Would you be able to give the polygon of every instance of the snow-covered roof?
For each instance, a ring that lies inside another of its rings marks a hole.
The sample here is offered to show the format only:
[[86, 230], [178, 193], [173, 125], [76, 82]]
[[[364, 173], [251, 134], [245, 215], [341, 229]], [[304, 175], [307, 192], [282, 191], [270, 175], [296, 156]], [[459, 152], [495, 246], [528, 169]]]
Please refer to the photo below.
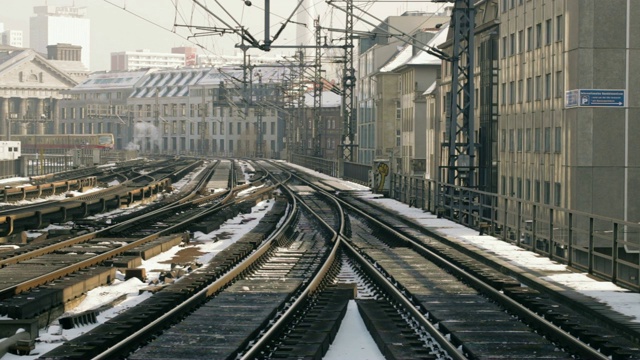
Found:
[[429, 87], [422, 95], [427, 95], [431, 94], [435, 92], [437, 86], [437, 82], [435, 80]]
[[[435, 56], [424, 51], [420, 51], [411, 59], [407, 63], [407, 65], [438, 65], [441, 63], [441, 59]], [[427, 44], [430, 47], [434, 48], [443, 43], [447, 40], [447, 37], [449, 26], [446, 26], [438, 32]]]
[[[435, 56], [423, 50], [419, 50], [417, 54], [413, 55], [414, 50], [413, 45], [408, 44], [399, 48], [395, 56], [380, 69], [381, 73], [393, 72], [403, 66], [410, 65], [439, 65], [442, 61]], [[437, 32], [433, 38], [427, 43], [428, 46], [434, 48], [446, 41], [448, 32], [449, 26], [445, 25], [441, 30]]]
[[195, 85], [208, 74], [210, 73], [211, 68], [180, 68], [182, 69], [160, 70], [149, 74], [129, 97], [134, 98], [146, 98], [158, 96], [161, 97], [176, 97], [187, 96], [189, 92], [189, 86]]
[[[334, 92], [324, 90], [322, 93], [321, 98], [322, 103], [321, 106], [324, 107], [340, 107], [342, 102], [342, 97]], [[313, 93], [305, 93], [305, 106], [309, 107], [313, 107], [314, 103]]]
[[127, 71], [105, 72], [98, 72], [90, 74], [86, 80], [79, 84], [71, 90], [72, 92], [79, 91], [109, 89], [133, 88], [143, 76], [150, 72], [150, 70], [139, 70], [137, 71]]
[[[198, 82], [198, 85], [217, 85], [222, 81], [226, 82], [233, 81], [242, 81], [243, 77], [243, 69], [236, 67], [221, 67], [212, 69], [209, 73]], [[254, 84], [259, 82], [259, 75], [260, 73], [263, 83], [274, 82], [280, 83], [283, 80], [283, 76], [288, 73], [288, 69], [278, 64], [272, 66], [263, 66], [254, 68], [253, 71], [252, 81]]]

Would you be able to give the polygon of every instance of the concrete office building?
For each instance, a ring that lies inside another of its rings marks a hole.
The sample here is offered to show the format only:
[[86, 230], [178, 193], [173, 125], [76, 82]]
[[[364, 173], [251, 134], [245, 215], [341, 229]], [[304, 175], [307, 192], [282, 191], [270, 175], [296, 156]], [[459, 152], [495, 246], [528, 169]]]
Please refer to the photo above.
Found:
[[16, 47], [23, 47], [23, 32], [20, 30], [6, 30], [1, 32], [2, 40], [2, 44], [5, 45]]
[[90, 42], [90, 19], [86, 18], [86, 8], [82, 8], [71, 6], [55, 7], [57, 6], [36, 6], [34, 9], [35, 16], [30, 17], [30, 47], [41, 53], [47, 54], [47, 46], [62, 43], [71, 44], [81, 46], [82, 50], [81, 58], [83, 63], [87, 69], [90, 69], [90, 55], [91, 51]]
[[[640, 139], [639, 109], [640, 101], [636, 95], [640, 81], [640, 28], [635, 23], [640, 15], [640, 3], [634, 1], [500, 0], [499, 51], [500, 120], [499, 125], [499, 192], [532, 201], [635, 222], [640, 221], [640, 201], [633, 191], [640, 186]], [[567, 91], [574, 97], [565, 96]]]
[[184, 67], [186, 57], [185, 53], [154, 53], [147, 49], [141, 49], [143, 50], [116, 52], [111, 54], [111, 71], [136, 70], [145, 68], [166, 69], [174, 69]]

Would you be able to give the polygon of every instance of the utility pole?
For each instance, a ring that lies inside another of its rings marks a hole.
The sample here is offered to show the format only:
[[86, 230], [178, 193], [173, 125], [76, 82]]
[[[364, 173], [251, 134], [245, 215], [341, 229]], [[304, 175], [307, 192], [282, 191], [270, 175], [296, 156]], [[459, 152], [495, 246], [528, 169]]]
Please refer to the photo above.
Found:
[[304, 65], [305, 67], [304, 59], [305, 55], [303, 49], [300, 49], [298, 55], [299, 65], [298, 63], [299, 70], [297, 84], [297, 93], [298, 97], [297, 101], [298, 109], [298, 124], [297, 129], [298, 145], [298, 149], [297, 153], [301, 155], [305, 155], [305, 148], [302, 133], [302, 129], [306, 128], [304, 127], [305, 114], [305, 92], [304, 85], [305, 81], [304, 72]]
[[344, 58], [343, 83], [343, 131], [342, 142], [343, 160], [348, 161], [355, 161], [354, 153], [356, 146], [354, 143], [354, 129], [356, 122], [356, 118], [354, 110], [354, 91], [356, 79], [355, 75], [355, 71], [353, 63], [354, 58], [353, 49], [353, 0], [346, 0], [345, 42], [344, 47], [345, 54]]
[[262, 79], [262, 74], [258, 72], [258, 89], [256, 97], [257, 108], [256, 106], [255, 111], [257, 119], [256, 126], [256, 158], [262, 158], [263, 156], [263, 115], [264, 110], [262, 106], [263, 95], [264, 91]]
[[316, 45], [315, 54], [314, 81], [314, 124], [313, 128], [314, 132], [313, 136], [314, 146], [314, 156], [318, 157], [322, 157], [322, 134], [321, 130], [322, 112], [322, 97], [323, 87], [321, 73], [321, 60], [322, 50], [321, 46], [320, 17], [314, 20], [315, 30], [315, 41]]
[[475, 187], [475, 155], [476, 145], [474, 136], [475, 132], [474, 107], [474, 80], [475, 48], [474, 44], [475, 12], [473, 0], [455, 0], [450, 29], [453, 33], [453, 42], [451, 58], [451, 91], [446, 95], [449, 101], [445, 104], [446, 108], [447, 132], [447, 141], [441, 145], [447, 149], [448, 154], [447, 173], [446, 183], [469, 188]]

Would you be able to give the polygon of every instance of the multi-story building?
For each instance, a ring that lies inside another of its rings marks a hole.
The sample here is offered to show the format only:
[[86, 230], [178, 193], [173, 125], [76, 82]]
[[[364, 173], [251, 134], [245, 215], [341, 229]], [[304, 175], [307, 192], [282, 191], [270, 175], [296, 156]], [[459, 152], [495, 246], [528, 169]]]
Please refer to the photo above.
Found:
[[[399, 148], [396, 154], [397, 164], [391, 164], [399, 174], [420, 177], [424, 177], [426, 170], [427, 143], [424, 139], [426, 132], [427, 120], [426, 101], [424, 94], [436, 79], [441, 65], [441, 60], [435, 56], [424, 51], [422, 46], [412, 44], [404, 47], [391, 62], [381, 69], [381, 72], [391, 72], [398, 75], [398, 82], [397, 109], [396, 118], [399, 122], [396, 132], [400, 134]], [[445, 41], [447, 34], [447, 27], [436, 34], [430, 31], [416, 34], [416, 38], [421, 40], [428, 47], [433, 48]]]
[[[399, 156], [395, 147], [397, 143], [398, 131], [395, 113], [400, 97], [397, 87], [393, 84], [396, 80], [388, 76], [384, 79], [385, 85], [381, 88], [380, 68], [386, 65], [398, 52], [398, 48], [406, 43], [387, 34], [391, 33], [424, 34], [423, 28], [434, 28], [437, 24], [449, 22], [449, 16], [444, 13], [405, 12], [402, 16], [391, 16], [371, 30], [372, 34], [379, 34], [368, 39], [361, 39], [359, 46], [358, 66], [356, 75], [358, 79], [356, 91], [357, 95], [356, 111], [357, 125], [358, 162], [364, 164], [372, 164], [376, 158], [388, 158], [392, 156]], [[405, 41], [410, 41], [408, 36]], [[428, 40], [428, 36], [422, 40]], [[384, 111], [380, 112], [383, 107]]]
[[[218, 156], [255, 156], [259, 154], [258, 141], [262, 140], [260, 150], [264, 157], [278, 157], [283, 145], [284, 122], [276, 104], [279, 100], [277, 78], [279, 74], [278, 70], [261, 69], [262, 79], [253, 79], [251, 88], [254, 96], [244, 96], [243, 89], [232, 83], [231, 79], [243, 76], [235, 70], [206, 68], [183, 68], [171, 70], [146, 70], [94, 73], [86, 81], [69, 91], [70, 99], [61, 103], [61, 133], [96, 133], [109, 132], [114, 134], [116, 149], [138, 150], [144, 154], [184, 154]], [[262, 124], [259, 135], [258, 124]]]
[[295, 132], [300, 134], [301, 138], [301, 143], [305, 145], [302, 151], [304, 155], [319, 155], [314, 153], [314, 140], [319, 141], [320, 149], [320, 156], [325, 159], [337, 161], [340, 153], [339, 148], [342, 137], [342, 121], [341, 112], [342, 96], [332, 91], [324, 90], [321, 93], [320, 121], [317, 130], [314, 126], [315, 116], [314, 101], [313, 92], [308, 92], [304, 94], [304, 99], [305, 105], [304, 110], [305, 114], [303, 123], [296, 122], [294, 125], [299, 125]]
[[[640, 4], [633, 1], [606, 2], [594, 0], [576, 1], [565, 0], [515, 1], [501, 0], [499, 17], [500, 97], [499, 192], [527, 200], [635, 222], [640, 221], [640, 202], [633, 192], [635, 185], [640, 183], [640, 159], [637, 155], [639, 127], [634, 122], [640, 104], [633, 89], [640, 81], [640, 72], [634, 70], [640, 59], [637, 40], [640, 29], [632, 24], [640, 13]], [[603, 26], [602, 19], [618, 19]]]
[[129, 98], [150, 71], [146, 70], [126, 72], [94, 72], [83, 82], [65, 92], [67, 96], [65, 100], [60, 102], [60, 118], [57, 133], [62, 134], [89, 134], [110, 133], [114, 134], [115, 149], [131, 149], [135, 148], [133, 134], [135, 122], [133, 109], [129, 102]]
[[41, 53], [47, 54], [47, 46], [62, 43], [77, 45], [82, 47], [82, 61], [86, 68], [90, 70], [90, 55], [91, 51], [90, 42], [90, 19], [86, 18], [86, 8], [82, 7], [68, 6], [59, 7], [53, 6], [36, 6], [34, 9], [35, 16], [30, 17], [30, 47]]
[[5, 30], [1, 32], [2, 42], [2, 44], [5, 45], [17, 47], [23, 47], [23, 32], [20, 30]]
[[64, 98], [63, 91], [76, 86], [77, 82], [70, 76], [32, 49], [16, 49], [12, 47], [5, 49], [0, 49], [0, 133], [4, 139], [10, 140], [12, 134], [45, 134], [54, 134], [59, 120], [57, 109], [59, 101]]
[[166, 69], [173, 69], [180, 68], [185, 66], [185, 53], [156, 53], [152, 52], [148, 49], [140, 49], [142, 50], [118, 52], [111, 53], [111, 71], [136, 70], [145, 68]]

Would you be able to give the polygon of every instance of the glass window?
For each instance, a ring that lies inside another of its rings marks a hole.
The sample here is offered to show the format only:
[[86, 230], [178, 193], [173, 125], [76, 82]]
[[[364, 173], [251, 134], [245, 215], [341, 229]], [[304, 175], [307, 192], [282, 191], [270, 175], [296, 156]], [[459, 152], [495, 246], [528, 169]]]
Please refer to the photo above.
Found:
[[556, 96], [557, 98], [565, 96], [564, 95], [564, 80], [562, 71], [557, 71], [556, 74], [556, 80], [555, 78], [556, 86]]
[[532, 129], [528, 128], [524, 131], [526, 131], [525, 135], [526, 147], [526, 151], [529, 152], [531, 151], [532, 147], [532, 141], [531, 130]]
[[554, 149], [555, 153], [561, 153], [562, 139], [561, 127], [555, 127], [555, 131], [554, 138], [555, 142]]
[[522, 53], [524, 50], [524, 30], [520, 30], [518, 33], [518, 53]]
[[520, 127], [518, 130], [517, 128], [517, 150], [518, 152], [522, 152], [523, 148], [523, 131]]
[[527, 102], [531, 102], [533, 99], [533, 83], [532, 78], [527, 78], [526, 81], [526, 90]]
[[551, 97], [551, 75], [552, 74], [548, 73], [546, 74], [545, 75], [545, 99], [550, 99]]
[[534, 150], [537, 154], [538, 153], [541, 151], [541, 129], [539, 128], [535, 128], [535, 146]]
[[510, 55], [514, 55], [515, 53], [516, 47], [515, 38], [515, 34], [510, 34], [510, 47], [509, 51]]
[[549, 127], [545, 127], [544, 130], [544, 149], [545, 153], [547, 153], [551, 152], [551, 128]]
[[552, 21], [551, 19], [547, 19], [545, 22], [545, 32], [546, 30], [545, 39], [545, 45], [550, 45], [552, 41]]
[[532, 27], [528, 27], [527, 30], [527, 51], [531, 51], [533, 48], [533, 32]]
[[543, 24], [539, 23], [537, 24], [536, 25], [536, 48], [540, 48], [542, 44], [542, 25]]
[[505, 58], [507, 53], [507, 37], [505, 36], [503, 37], [502, 38], [502, 48], [501, 55], [502, 53], [502, 58]]
[[509, 151], [512, 152], [514, 151], [514, 145], [515, 147], [514, 141], [515, 143], [514, 134], [514, 129], [510, 129], [509, 132]]
[[563, 15], [558, 15], [556, 18], [556, 41], [563, 41], [564, 35], [564, 22]]
[[557, 206], [561, 206], [561, 184], [557, 182], [554, 185], [554, 205]]
[[544, 184], [544, 204], [550, 204], [551, 191], [550, 187], [550, 183], [549, 181], [545, 181]]

